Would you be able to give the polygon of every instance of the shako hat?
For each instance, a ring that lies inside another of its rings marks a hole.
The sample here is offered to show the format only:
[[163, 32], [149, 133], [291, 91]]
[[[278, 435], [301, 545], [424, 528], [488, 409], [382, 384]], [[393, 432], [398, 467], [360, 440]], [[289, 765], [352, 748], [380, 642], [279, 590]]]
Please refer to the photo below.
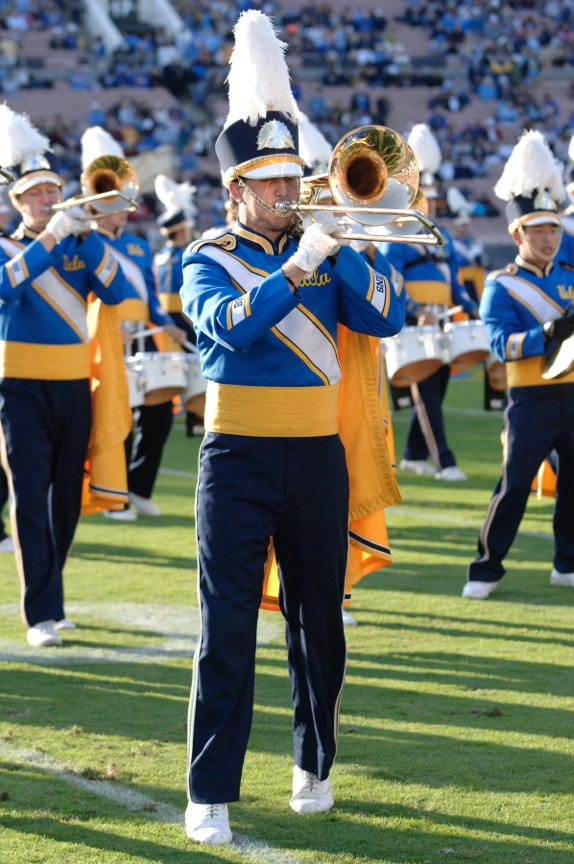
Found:
[[230, 58], [229, 87], [229, 112], [222, 131], [215, 144], [215, 151], [219, 161], [223, 179], [226, 186], [239, 177], [263, 179], [279, 176], [302, 176], [304, 163], [298, 151], [297, 106], [291, 89], [289, 72], [284, 55], [287, 45], [279, 40], [271, 20], [259, 10], [249, 10], [241, 13], [234, 29], [235, 44]]
[[502, 175], [494, 187], [494, 191], [498, 198], [507, 202], [505, 210], [508, 223], [508, 230], [511, 234], [521, 226], [551, 223], [561, 226], [560, 212], [566, 196], [562, 174], [562, 166], [552, 152], [543, 134], [536, 130], [529, 130], [524, 133], [515, 146], [505, 165]]
[[4, 103], [0, 108], [0, 165], [8, 169], [13, 169], [17, 176], [9, 194], [14, 199], [31, 187], [40, 183], [50, 183], [62, 188], [63, 184], [62, 178], [54, 171], [45, 153], [51, 152], [49, 139], [34, 126], [27, 115], [15, 112]]
[[419, 189], [428, 198], [437, 198], [436, 176], [442, 160], [442, 156], [440, 146], [434, 134], [428, 125], [424, 123], [414, 125], [407, 139], [415, 154], [420, 172]]
[[197, 213], [197, 208], [194, 202], [193, 197], [196, 191], [196, 187], [186, 182], [179, 184], [164, 174], [158, 174], [155, 180], [154, 187], [156, 196], [165, 209], [155, 221], [162, 234], [168, 235], [184, 223], [194, 226]]

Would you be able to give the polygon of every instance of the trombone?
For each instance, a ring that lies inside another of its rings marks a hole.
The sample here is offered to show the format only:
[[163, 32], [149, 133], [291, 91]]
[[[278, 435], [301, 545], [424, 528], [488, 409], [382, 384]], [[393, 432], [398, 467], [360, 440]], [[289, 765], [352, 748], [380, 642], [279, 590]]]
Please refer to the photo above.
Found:
[[77, 198], [72, 198], [48, 208], [50, 212], [55, 212], [75, 206], [81, 206], [90, 203], [97, 212], [90, 215], [90, 219], [96, 220], [114, 213], [139, 210], [139, 205], [136, 200], [139, 189], [139, 185], [136, 172], [127, 160], [114, 156], [100, 156], [93, 160], [82, 172], [81, 181], [84, 195]]
[[[333, 233], [334, 238], [352, 240], [369, 240], [373, 242], [398, 242], [443, 246], [446, 240], [432, 220], [420, 210], [412, 208], [413, 203], [418, 203], [419, 169], [414, 151], [402, 136], [387, 127], [369, 125], [356, 128], [342, 137], [331, 154], [327, 173], [302, 179], [300, 201], [296, 203], [280, 202], [275, 207], [282, 212], [311, 213], [321, 211], [343, 214], [358, 224], [380, 227], [390, 222], [389, 228], [378, 233], [354, 231], [346, 233]], [[397, 220], [402, 224], [416, 221], [426, 229], [426, 233], [393, 233], [393, 224]], [[336, 202], [332, 204], [317, 203], [326, 194]]]

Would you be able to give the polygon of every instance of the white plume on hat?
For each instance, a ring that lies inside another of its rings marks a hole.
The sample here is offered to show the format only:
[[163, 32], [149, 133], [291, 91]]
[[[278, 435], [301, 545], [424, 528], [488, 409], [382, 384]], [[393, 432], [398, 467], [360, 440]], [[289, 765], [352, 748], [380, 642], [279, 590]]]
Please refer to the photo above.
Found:
[[284, 55], [288, 45], [280, 40], [270, 19], [260, 11], [250, 10], [242, 12], [234, 28], [235, 44], [230, 60], [230, 71], [228, 76], [229, 92], [229, 111], [224, 128], [241, 119], [253, 126], [271, 109], [290, 115], [294, 119], [297, 115], [297, 107], [291, 89], [289, 72]]
[[566, 196], [562, 175], [564, 169], [552, 152], [543, 134], [536, 130], [529, 130], [523, 134], [514, 148], [494, 189], [495, 194], [502, 200], [507, 201], [519, 196], [532, 197], [534, 190], [546, 190], [556, 203], [562, 202]]
[[0, 165], [9, 168], [20, 165], [25, 159], [31, 156], [42, 156], [51, 150], [49, 139], [34, 126], [27, 115], [14, 112], [9, 106], [3, 103], [0, 107], [0, 128], [2, 132], [0, 136]]
[[457, 216], [469, 216], [471, 208], [468, 200], [458, 188], [454, 187], [448, 187], [446, 194], [447, 203], [449, 210]]
[[182, 212], [185, 219], [191, 220], [195, 218], [198, 211], [193, 199], [193, 197], [198, 188], [186, 182], [179, 184], [164, 174], [160, 174], [155, 178], [154, 187], [156, 196], [166, 210], [166, 214], [174, 214]]
[[102, 156], [115, 156], [125, 160], [125, 154], [120, 144], [105, 130], [100, 125], [87, 128], [81, 139], [82, 163], [82, 169], [86, 169], [90, 165], [93, 160]]
[[428, 172], [435, 176], [440, 166], [442, 157], [439, 144], [435, 136], [430, 128], [427, 124], [422, 123], [414, 125], [407, 139], [415, 154], [420, 172]]
[[319, 168], [326, 171], [328, 166], [333, 148], [322, 133], [303, 112], [299, 110], [297, 116], [299, 131], [299, 154], [303, 159], [306, 165], [311, 168]]

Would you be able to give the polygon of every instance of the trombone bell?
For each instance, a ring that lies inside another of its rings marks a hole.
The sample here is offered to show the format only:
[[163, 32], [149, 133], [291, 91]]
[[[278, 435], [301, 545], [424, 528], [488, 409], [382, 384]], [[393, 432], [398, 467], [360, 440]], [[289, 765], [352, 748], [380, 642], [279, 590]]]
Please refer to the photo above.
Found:
[[90, 201], [92, 207], [104, 215], [130, 210], [137, 209], [136, 199], [139, 191], [139, 186], [137, 174], [128, 161], [117, 156], [105, 155], [93, 160], [82, 173], [81, 181], [85, 197], [81, 200], [85, 202]]
[[331, 154], [328, 171], [329, 183], [334, 201], [342, 207], [357, 207], [374, 208], [383, 212], [351, 213], [353, 220], [364, 225], [381, 225], [394, 219], [394, 215], [384, 213], [385, 209], [397, 210], [410, 208], [417, 196], [419, 177], [418, 164], [413, 150], [403, 137], [387, 127], [371, 125], [356, 128], [343, 136]]

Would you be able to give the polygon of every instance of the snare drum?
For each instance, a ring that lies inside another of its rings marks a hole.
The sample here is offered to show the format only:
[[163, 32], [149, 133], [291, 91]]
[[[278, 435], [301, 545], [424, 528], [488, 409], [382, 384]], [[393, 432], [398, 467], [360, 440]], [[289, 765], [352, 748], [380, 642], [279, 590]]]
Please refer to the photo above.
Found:
[[162, 404], [183, 393], [186, 389], [188, 373], [187, 367], [188, 363], [187, 356], [182, 352], [138, 352], [130, 359], [141, 365], [145, 378], [144, 404], [150, 406]]
[[444, 325], [444, 338], [450, 364], [453, 372], [458, 373], [466, 370], [486, 360], [490, 354], [490, 347], [489, 340], [482, 321], [474, 320], [457, 322], [450, 322]]
[[193, 413], [203, 419], [205, 411], [205, 398], [207, 383], [202, 374], [199, 358], [197, 354], [188, 355], [188, 373], [187, 386], [182, 398], [186, 411]]
[[385, 360], [388, 380], [393, 387], [406, 387], [419, 382], [429, 377], [443, 365], [442, 346], [442, 332], [438, 325], [406, 326], [398, 334], [385, 340]]
[[136, 361], [136, 357], [126, 358], [126, 371], [128, 387], [129, 404], [130, 408], [140, 407], [144, 404], [145, 384], [145, 374], [142, 365]]

